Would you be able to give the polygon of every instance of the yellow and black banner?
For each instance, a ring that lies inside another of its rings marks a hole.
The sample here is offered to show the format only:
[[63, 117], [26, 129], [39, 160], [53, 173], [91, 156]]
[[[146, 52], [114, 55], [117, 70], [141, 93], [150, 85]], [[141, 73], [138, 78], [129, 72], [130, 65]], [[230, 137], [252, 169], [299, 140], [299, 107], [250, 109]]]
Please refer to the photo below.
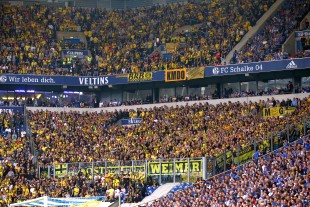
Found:
[[285, 108], [285, 114], [291, 113], [295, 111], [296, 107], [289, 107]]
[[128, 78], [128, 74], [117, 74], [116, 73], [115, 78]]
[[[102, 175], [106, 173], [105, 170], [106, 168], [108, 172], [109, 171], [110, 174], [117, 174], [119, 169], [118, 166], [107, 166], [107, 168], [104, 167], [106, 166], [94, 166], [94, 173], [96, 174]], [[66, 175], [70, 175], [69, 171], [68, 173], [67, 165], [65, 164], [56, 164], [55, 167], [55, 176], [59, 177], [63, 177]], [[81, 167], [81, 172], [91, 174], [92, 172], [92, 168], [93, 167], [89, 166], [85, 168]], [[145, 166], [134, 166], [134, 172], [145, 172]], [[131, 172], [132, 170], [132, 166], [120, 166], [120, 171], [127, 171]]]
[[[188, 162], [187, 160], [166, 162], [148, 162], [148, 175], [159, 175], [160, 173], [163, 175], [173, 174], [175, 169], [175, 174], [184, 174], [189, 172], [194, 173], [202, 173], [202, 159], [200, 160], [191, 160]], [[63, 177], [67, 175], [72, 175], [78, 172], [74, 172], [70, 170], [68, 171], [67, 164], [54, 164], [55, 170], [55, 176], [59, 177]], [[107, 173], [105, 170], [109, 171], [110, 174], [117, 174], [119, 169], [118, 166], [94, 166], [94, 173], [101, 175]], [[134, 166], [134, 172], [142, 173], [146, 171], [144, 164], [139, 166]], [[90, 166], [85, 167], [81, 166], [80, 172], [91, 174], [92, 172], [92, 167]], [[132, 172], [132, 166], [120, 166], [120, 171], [125, 171]], [[69, 168], [70, 169], [70, 165]]]
[[[94, 166], [94, 171], [95, 175], [96, 173], [100, 175], [105, 174], [105, 167], [103, 166]], [[117, 174], [118, 172], [118, 166], [108, 166], [107, 168], [107, 172], [108, 170], [110, 174]], [[134, 168], [134, 172], [144, 172], [145, 170], [145, 166], [135, 166]], [[120, 171], [127, 171], [131, 172], [132, 170], [132, 166], [120, 166]], [[92, 174], [91, 173], [92, 168], [90, 167], [86, 168], [82, 168], [81, 171], [81, 172], [85, 173], [86, 171], [88, 174]]]
[[57, 164], [53, 167], [55, 167], [55, 176], [60, 177], [65, 177], [63, 176], [67, 175], [67, 165], [65, 164]]
[[[239, 158], [240, 164], [246, 163], [247, 162], [252, 159], [252, 157], [254, 153], [254, 145], [250, 145], [245, 147], [239, 152]], [[235, 157], [234, 160], [235, 163], [238, 163], [238, 157]]]
[[174, 172], [174, 168], [176, 174], [187, 173], [188, 171], [193, 172], [202, 172], [202, 161], [200, 160], [190, 160], [189, 164], [188, 161], [184, 160], [185, 161], [176, 161], [174, 167], [174, 162], [161, 162], [163, 163], [155, 162], [149, 162], [148, 165], [148, 175], [159, 175], [160, 173], [163, 175], [173, 174]]
[[178, 43], [166, 43], [166, 52], [169, 53], [174, 53], [176, 50], [178, 46]]
[[128, 82], [133, 82], [148, 81], [152, 81], [152, 74], [154, 73], [150, 72], [143, 72], [139, 73], [132, 73], [128, 74]]
[[205, 67], [195, 67], [193, 68], [188, 68], [187, 71], [187, 78], [188, 80], [197, 79], [204, 78], [204, 73]]
[[289, 108], [281, 107], [275, 107], [271, 108], [263, 108], [263, 117], [267, 117], [282, 116], [285, 114], [293, 112], [295, 109], [295, 107], [287, 107]]
[[258, 142], [258, 147], [261, 153], [262, 152], [264, 154], [265, 154], [270, 151], [270, 143], [271, 145], [270, 140], [265, 140], [261, 141], [259, 144]]
[[186, 68], [182, 69], [166, 70], [165, 73], [165, 82], [169, 82], [182, 81], [186, 80]]
[[[232, 151], [227, 151], [226, 154], [226, 164], [230, 165], [233, 164], [237, 164], [239, 161], [241, 165], [242, 164], [247, 162], [247, 161], [251, 160], [254, 153], [254, 145], [249, 145], [244, 147], [237, 153], [236, 151], [234, 156]], [[224, 154], [222, 154], [216, 157], [217, 168], [224, 170]]]

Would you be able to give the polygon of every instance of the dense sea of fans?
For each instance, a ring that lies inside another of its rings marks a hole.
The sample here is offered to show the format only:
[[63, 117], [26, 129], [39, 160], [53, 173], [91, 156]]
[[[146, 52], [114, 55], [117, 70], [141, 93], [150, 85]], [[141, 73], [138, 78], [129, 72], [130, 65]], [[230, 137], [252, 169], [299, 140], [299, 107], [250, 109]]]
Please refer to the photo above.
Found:
[[270, 207], [305, 207], [310, 205], [310, 194], [309, 190], [310, 180], [310, 144], [309, 135], [304, 138], [291, 144], [288, 144], [283, 148], [258, 159], [257, 164], [253, 161], [228, 172], [205, 181], [201, 181], [197, 183], [192, 187], [169, 195], [161, 199], [155, 201], [151, 204], [143, 205], [150, 207], [172, 207], [176, 206], [193, 207], [199, 207], [203, 206], [210, 207], [218, 206], [239, 207], [248, 207], [252, 206], [259, 207], [265, 206]]
[[[148, 110], [142, 108], [137, 111], [123, 111], [92, 113], [64, 112], [56, 112], [42, 111], [28, 112], [28, 117], [36, 147], [39, 153], [38, 160], [40, 164], [76, 162], [132, 160], [167, 158], [178, 158], [210, 156], [216, 153], [222, 153], [226, 147], [234, 147], [238, 143], [246, 144], [248, 140], [258, 137], [262, 137], [275, 130], [284, 127], [286, 123], [294, 121], [297, 125], [301, 123], [303, 118], [309, 111], [309, 103], [305, 100], [285, 100], [277, 101], [271, 98], [266, 101], [262, 101], [258, 103], [237, 103], [221, 104], [214, 106], [207, 103], [190, 106], [180, 106], [176, 108], [158, 107]], [[289, 114], [282, 119], [268, 118], [264, 119], [258, 118], [257, 114], [266, 106], [297, 106], [296, 112]], [[139, 126], [131, 127], [120, 127], [115, 123], [123, 117], [135, 117], [144, 119]], [[74, 146], [80, 146], [77, 150]], [[152, 131], [146, 130], [151, 127]]]
[[[217, 105], [203, 104], [173, 108], [163, 107], [156, 107], [150, 110], [142, 109], [135, 111], [118, 111], [106, 113], [102, 112], [98, 113], [56, 112], [43, 111], [27, 112], [27, 116], [34, 144], [34, 149], [39, 154], [35, 157], [31, 152], [29, 139], [24, 130], [24, 120], [21, 114], [2, 113], [0, 118], [3, 132], [1, 136], [0, 148], [1, 160], [0, 170], [1, 176], [1, 197], [0, 202], [4, 205], [14, 202], [46, 195], [58, 197], [105, 195], [112, 201], [124, 191], [127, 195], [125, 199], [128, 202], [139, 202], [145, 195], [146, 185], [156, 185], [156, 180], [149, 180], [145, 182], [145, 175], [140, 173], [123, 173], [117, 176], [109, 172], [102, 175], [96, 174], [94, 178], [86, 172], [80, 172], [60, 178], [48, 178], [38, 174], [38, 170], [35, 166], [36, 161], [42, 166], [72, 162], [80, 162], [130, 160], [151, 160], [161, 158], [181, 158], [190, 157], [213, 156], [223, 153], [225, 149], [234, 149], [237, 145], [244, 146], [250, 141], [257, 140], [269, 135], [273, 131], [282, 130], [289, 123], [293, 123], [302, 132], [304, 118], [310, 114], [310, 99], [277, 100], [271, 98], [266, 101], [261, 101], [257, 103], [222, 103]], [[275, 106], [296, 107], [295, 111], [281, 118], [273, 117], [262, 119], [259, 115], [263, 107], [276, 107]], [[144, 119], [139, 126], [131, 127], [121, 127], [117, 125], [117, 121], [123, 117], [138, 117]], [[219, 203], [225, 198], [220, 198]]]
[[[143, 173], [122, 172], [118, 175], [108, 172], [92, 176], [85, 171], [63, 177], [48, 177], [38, 172], [37, 165], [44, 166], [73, 162], [152, 160], [163, 158], [212, 157], [221, 154], [226, 150], [246, 146], [250, 141], [262, 139], [274, 131], [280, 130], [293, 123], [302, 135], [304, 118], [310, 115], [310, 99], [276, 100], [271, 97], [266, 101], [242, 103], [200, 104], [181, 106], [175, 108], [164, 106], [148, 110], [141, 108], [137, 110], [91, 113], [36, 111], [27, 111], [27, 124], [23, 114], [0, 112], [0, 206], [6, 206], [11, 203], [47, 195], [53, 197], [84, 197], [106, 195], [109, 201], [114, 201], [121, 193], [126, 194], [125, 202], [137, 202], [146, 196], [146, 186], [157, 185], [156, 180], [147, 179]], [[66, 75], [101, 75], [170, 69], [173, 68], [220, 64], [222, 60], [276, 0], [257, 1], [218, 0], [199, 4], [191, 3], [160, 6], [123, 11], [108, 11], [100, 9], [64, 8], [49, 8], [41, 5], [21, 6], [0, 5], [0, 73]], [[206, 181], [199, 182], [192, 188], [172, 194], [149, 205], [153, 207], [169, 206], [266, 206], [297, 207], [310, 206], [309, 189], [309, 137], [302, 140], [265, 157]], [[287, 1], [272, 19], [268, 20], [265, 28], [248, 42], [241, 52], [235, 54], [232, 62], [247, 62], [284, 59], [290, 55], [278, 52], [280, 47], [308, 10], [309, 2], [305, 0]], [[74, 31], [79, 25], [86, 38], [86, 42], [75, 44], [62, 40], [56, 40], [56, 31]], [[280, 118], [276, 117], [260, 118], [262, 107], [296, 107], [295, 111]], [[64, 60], [60, 56], [63, 49], [90, 49], [91, 55], [82, 59]], [[289, 92], [284, 89], [265, 92], [227, 93], [224, 98], [279, 94]], [[210, 99], [209, 96], [160, 97], [160, 103]], [[172, 60], [162, 59], [159, 53], [152, 53], [158, 46], [167, 43], [171, 43]], [[134, 117], [143, 119], [140, 125], [131, 127], [120, 127], [117, 122], [123, 117]], [[25, 105], [29, 104], [17, 99], [12, 101], [0, 101], [0, 105]], [[117, 102], [117, 105], [131, 105], [142, 104], [144, 100], [134, 100], [126, 102]], [[60, 105], [43, 100], [45, 106], [76, 106], [76, 104]], [[26, 124], [29, 125], [33, 143], [26, 133]], [[190, 32], [185, 30], [174, 31], [190, 24]], [[300, 57], [309, 56], [308, 52], [299, 52]], [[302, 89], [297, 92], [305, 92], [309, 89]], [[107, 102], [104, 106], [115, 106]], [[86, 107], [94, 107], [90, 103]], [[35, 105], [35, 99], [30, 102]]]
[[[87, 9], [71, 7], [63, 8], [48, 8], [41, 5], [23, 6], [0, 5], [1, 25], [0, 66], [1, 73], [27, 74], [74, 75], [101, 75], [160, 70], [174, 68], [221, 64], [223, 59], [252, 27], [274, 2], [274, 0], [258, 1], [235, 1], [228, 3], [224, 0], [219, 0], [211, 2], [196, 4], [197, 3], [175, 4], [123, 11], [107, 11], [103, 9]], [[276, 15], [269, 20], [263, 30], [253, 37], [241, 51], [234, 54], [232, 62], [252, 62], [266, 60], [276, 60], [289, 58], [289, 54], [281, 52], [281, 46], [308, 11], [309, 2], [305, 0], [295, 0], [293, 1], [286, 1]], [[62, 39], [57, 40], [56, 35], [57, 31], [75, 31], [78, 25], [86, 38], [86, 42], [71, 43]], [[63, 49], [88, 49], [92, 53], [82, 58], [76, 58], [70, 59], [61, 57]], [[167, 43], [172, 43], [169, 49], [173, 58], [163, 59], [158, 52], [153, 52], [157, 47]], [[308, 51], [299, 51], [297, 57], [309, 56]], [[182, 30], [184, 25], [186, 29]]]
[[[166, 6], [156, 6], [149, 8], [134, 9], [123, 11], [107, 11], [103, 9], [87, 9], [71, 7], [58, 8], [46, 7], [38, 4], [31, 6], [0, 5], [1, 29], [0, 34], [1, 42], [0, 55], [0, 68], [2, 73], [27, 74], [96, 75], [158, 70], [183, 67], [189, 67], [213, 64], [220, 64], [221, 60], [245, 34], [268, 9], [273, 4], [275, 0], [255, 1], [246, 0], [242, 1], [233, 1], [219, 0], [215, 1], [202, 3], [170, 4]], [[78, 25], [86, 38], [86, 42], [73, 45], [63, 40], [57, 40], [56, 35], [57, 31], [75, 31]], [[70, 48], [79, 49], [85, 49], [86, 45], [91, 52], [89, 56], [81, 59], [73, 60], [68, 59], [63, 60], [61, 56], [62, 50]], [[169, 60], [162, 60], [159, 53], [152, 53], [158, 46], [167, 43], [173, 43], [172, 50], [173, 58]], [[183, 31], [182, 27], [188, 25], [194, 25], [191, 32]], [[181, 28], [179, 33], [174, 31]], [[65, 70], [61, 68], [70, 68]]]
[[[240, 52], [235, 51], [232, 61], [234, 63], [243, 63], [276, 60], [289, 59], [289, 54], [282, 51], [282, 45], [287, 39], [294, 30], [298, 29], [300, 22], [304, 17], [309, 12], [310, 2], [306, 0], [295, 0], [293, 1], [285, 1], [280, 10], [278, 10], [276, 14], [266, 22], [266, 24], [261, 31], [252, 38], [251, 38]], [[297, 52], [296, 57], [310, 57], [310, 52], [302, 50]]]
[[125, 195], [123, 199], [127, 202], [138, 202], [146, 196], [146, 186], [158, 186], [157, 181], [148, 179], [146, 182], [144, 174], [138, 173], [134, 173], [127, 171], [123, 171], [118, 175], [108, 171], [104, 174], [95, 174], [93, 179], [87, 172], [78, 171], [78, 173], [62, 177], [49, 177], [41, 171], [41, 174], [39, 174], [34, 155], [31, 152], [29, 137], [26, 137], [26, 133], [23, 129], [23, 123], [18, 124], [13, 120], [18, 120], [19, 114], [10, 115], [1, 113], [0, 120], [4, 120], [4, 124], [0, 125], [5, 127], [5, 132], [0, 134], [0, 205], [4, 207], [11, 203], [39, 197], [47, 195], [53, 197], [78, 197], [101, 196], [106, 196], [106, 201], [115, 201], [121, 194]]

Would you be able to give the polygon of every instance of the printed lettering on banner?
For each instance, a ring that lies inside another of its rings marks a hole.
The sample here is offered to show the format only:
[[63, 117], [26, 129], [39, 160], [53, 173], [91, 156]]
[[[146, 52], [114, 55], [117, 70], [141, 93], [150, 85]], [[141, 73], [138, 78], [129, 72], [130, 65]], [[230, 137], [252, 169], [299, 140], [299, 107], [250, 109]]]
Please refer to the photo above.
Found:
[[283, 116], [285, 114], [293, 112], [295, 109], [295, 107], [291, 107], [287, 108], [283, 107], [273, 107], [271, 108], [263, 108], [263, 117], [268, 117], [279, 116]]
[[248, 63], [232, 64], [228, 65], [210, 66], [205, 67], [205, 77], [219, 76], [228, 75], [247, 74], [256, 73], [287, 70], [306, 69], [310, 67], [310, 57], [305, 57], [307, 58], [297, 58], [286, 60], [288, 59], [281, 60], [267, 61]]
[[8, 114], [18, 113], [22, 114], [23, 112], [23, 107], [15, 106], [0, 106], [0, 113], [10, 113]]
[[142, 118], [133, 118], [133, 117], [129, 119], [123, 119], [121, 120], [121, 124], [122, 126], [129, 125], [138, 125], [142, 122]]
[[[145, 172], [145, 167], [144, 165], [140, 165], [138, 166], [120, 166], [120, 168], [117, 167], [119, 166], [106, 166], [108, 167], [102, 166], [94, 166], [94, 173], [101, 175], [104, 175], [106, 172], [106, 170], [110, 172], [111, 174], [115, 174], [119, 173], [119, 169], [121, 171], [125, 171], [132, 172], [134, 169], [134, 172]], [[54, 164], [55, 170], [55, 176], [59, 177], [63, 177], [67, 175], [70, 175], [75, 172], [72, 172], [68, 171], [67, 166], [67, 164], [56, 164], [55, 166]], [[85, 168], [81, 167], [81, 172], [86, 172], [91, 173], [92, 169], [90, 166]]]
[[79, 80], [80, 85], [90, 85], [88, 86], [97, 85], [105, 85], [109, 83], [109, 81], [108, 77], [80, 77]]
[[186, 80], [186, 68], [182, 69], [166, 70], [165, 73], [165, 81], [168, 82], [182, 81]]
[[30, 76], [32, 75], [26, 76], [19, 76], [11, 75], [5, 76], [7, 75], [4, 75], [0, 76], [0, 83], [17, 83], [15, 84], [21, 83], [28, 84], [26, 83], [43, 84], [51, 84], [56, 83], [54, 79], [50, 76]]
[[[168, 162], [160, 162], [162, 163], [156, 162], [149, 162], [148, 165], [148, 174], [150, 175], [154, 175], [163, 174], [161, 175], [173, 174], [175, 169], [175, 173], [177, 174], [188, 173], [188, 171], [191, 172], [201, 172], [202, 170], [202, 161], [200, 160], [190, 160], [190, 162], [184, 161]], [[175, 163], [175, 167], [174, 165]]]
[[148, 81], [152, 81], [152, 77], [153, 73], [151, 72], [144, 72], [140, 73], [132, 73], [128, 74], [128, 82], [133, 82]]

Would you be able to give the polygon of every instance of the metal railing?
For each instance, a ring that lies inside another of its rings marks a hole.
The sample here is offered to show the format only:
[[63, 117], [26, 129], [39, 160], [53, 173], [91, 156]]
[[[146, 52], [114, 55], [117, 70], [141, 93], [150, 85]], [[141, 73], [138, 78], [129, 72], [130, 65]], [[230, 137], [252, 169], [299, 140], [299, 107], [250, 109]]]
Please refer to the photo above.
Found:
[[38, 153], [36, 147], [36, 145], [34, 141], [31, 129], [31, 126], [29, 125], [29, 121], [27, 112], [26, 107], [26, 103], [24, 106], [24, 129], [26, 132], [26, 136], [29, 141], [29, 143], [30, 151], [33, 157], [33, 161], [32, 163], [36, 169], [37, 167], [38, 169]]

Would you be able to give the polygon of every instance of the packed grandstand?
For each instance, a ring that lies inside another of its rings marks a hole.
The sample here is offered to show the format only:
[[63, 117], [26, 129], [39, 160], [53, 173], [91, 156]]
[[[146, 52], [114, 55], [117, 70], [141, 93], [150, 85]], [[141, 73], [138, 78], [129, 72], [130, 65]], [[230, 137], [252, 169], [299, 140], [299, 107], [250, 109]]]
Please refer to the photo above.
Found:
[[[25, 201], [24, 206], [47, 206], [47, 203], [26, 201], [47, 196], [54, 199], [52, 206], [56, 205], [55, 198], [98, 198], [103, 201], [114, 203], [137, 203], [131, 206], [166, 207], [272, 206], [289, 207], [310, 207], [309, 153], [310, 147], [310, 106], [309, 85], [295, 84], [289, 81], [284, 88], [261, 90], [234, 91], [229, 89], [213, 93], [209, 96], [202, 94], [193, 94], [160, 97], [152, 102], [153, 96], [148, 94], [145, 101], [141, 99], [104, 102], [99, 109], [96, 100], [88, 100], [86, 106], [73, 100], [66, 103], [44, 99], [0, 97], [0, 205], [7, 206]], [[294, 31], [301, 28], [301, 23], [309, 12], [310, 2], [305, 0], [285, 0], [257, 33], [247, 40], [246, 44], [238, 50], [233, 50], [278, 0], [253, 1], [249, 0], [217, 0], [213, 1], [194, 1], [123, 10], [109, 10], [102, 8], [82, 8], [67, 6], [47, 6], [38, 2], [28, 6], [11, 3], [0, 4], [0, 74], [54, 75], [63, 76], [82, 76], [125, 75], [133, 73], [163, 71], [172, 69], [278, 60], [309, 57], [309, 36], [302, 44], [303, 49], [291, 54], [282, 50], [282, 46]], [[182, 182], [168, 193], [152, 200], [144, 201], [165, 183]], [[73, 36], [77, 26], [82, 34], [77, 42], [76, 37], [68, 38], [59, 34]], [[63, 51], [80, 50], [83, 55], [66, 56]], [[302, 30], [309, 30], [309, 21], [306, 20]], [[0, 79], [0, 87], [5, 86], [4, 79]], [[69, 206], [73, 203], [62, 204], [57, 206]], [[232, 51], [232, 59], [226, 59]], [[155, 105], [145, 105], [146, 101]]]
[[[97, 75], [128, 73], [143, 71], [152, 71], [188, 67], [222, 64], [222, 60], [254, 25], [275, 1], [271, 0], [259, 1], [232, 1], [228, 3], [224, 0], [203, 3], [171, 4], [164, 6], [121, 11], [107, 11], [103, 9], [90, 9], [70, 7], [62, 8], [39, 5], [27, 6], [19, 6], [1, 5], [1, 57], [0, 64], [2, 73], [25, 74]], [[302, 19], [308, 12], [309, 2], [304, 0], [286, 1], [279, 11], [259, 34], [251, 39], [242, 50], [234, 55], [233, 62], [255, 62], [265, 60], [275, 60], [289, 58], [289, 54], [282, 54], [281, 46], [292, 31], [296, 29]], [[57, 31], [71, 31], [79, 24], [85, 36], [85, 42], [71, 43], [64, 38], [59, 40], [56, 35]], [[90, 53], [82, 58], [61, 58], [61, 52], [66, 49], [75, 49], [90, 50]], [[172, 58], [163, 59], [159, 52], [153, 52], [156, 47], [170, 42]], [[298, 52], [299, 57], [309, 56], [309, 52]], [[194, 26], [180, 31], [176, 30], [188, 25]]]
[[[236, 203], [253, 204], [262, 202], [280, 204], [286, 203], [308, 205], [309, 197], [308, 185], [309, 161], [308, 151], [309, 147], [308, 133], [309, 127], [303, 124], [309, 116], [309, 98], [288, 100], [277, 100], [269, 97], [267, 101], [249, 103], [231, 102], [212, 105], [208, 103], [174, 108], [164, 107], [126, 112], [144, 119], [138, 127], [119, 127], [115, 121], [122, 116], [121, 112], [80, 113], [74, 112], [28, 111], [27, 114], [36, 153], [36, 165], [45, 166], [81, 162], [95, 163], [134, 160], [151, 160], [170, 158], [216, 157], [222, 154], [227, 150], [237, 151], [238, 147], [246, 148], [249, 143], [259, 142], [272, 135], [272, 132], [282, 132], [290, 123], [289, 138], [285, 136], [280, 138], [282, 143], [273, 139], [277, 147], [285, 146], [275, 153], [263, 158], [256, 163], [251, 162], [239, 168], [235, 168], [236, 163], [227, 164], [227, 168], [233, 170], [223, 175], [204, 181], [197, 181], [193, 188], [183, 191], [174, 193], [152, 204], [152, 206], [165, 206], [168, 201], [172, 205], [187, 205], [192, 202], [196, 202], [195, 206], [230, 203]], [[149, 193], [148, 186], [158, 186], [158, 179], [150, 176], [147, 180], [144, 173], [124, 171], [119, 174], [108, 171], [103, 174], [98, 173], [90, 174], [86, 171], [76, 171], [63, 177], [40, 175], [36, 167], [34, 155], [30, 151], [30, 141], [23, 131], [23, 120], [20, 114], [2, 114], [5, 132], [1, 135], [2, 175], [2, 205], [47, 195], [53, 197], [84, 197], [104, 195], [113, 202], [123, 192], [125, 202], [139, 202]], [[265, 107], [294, 107], [294, 111], [282, 117], [273, 117], [263, 118], [259, 116]], [[299, 140], [297, 145], [292, 148], [288, 144], [304, 136], [303, 141]], [[256, 180], [261, 180], [261, 176], [269, 181], [264, 184], [259, 184]], [[268, 148], [262, 149], [261, 154], [270, 152], [270, 144]], [[254, 172], [255, 176], [251, 182], [244, 182], [252, 176]], [[295, 197], [292, 201], [290, 196]], [[242, 190], [237, 188], [243, 186]], [[220, 188], [224, 190], [215, 190]]]

